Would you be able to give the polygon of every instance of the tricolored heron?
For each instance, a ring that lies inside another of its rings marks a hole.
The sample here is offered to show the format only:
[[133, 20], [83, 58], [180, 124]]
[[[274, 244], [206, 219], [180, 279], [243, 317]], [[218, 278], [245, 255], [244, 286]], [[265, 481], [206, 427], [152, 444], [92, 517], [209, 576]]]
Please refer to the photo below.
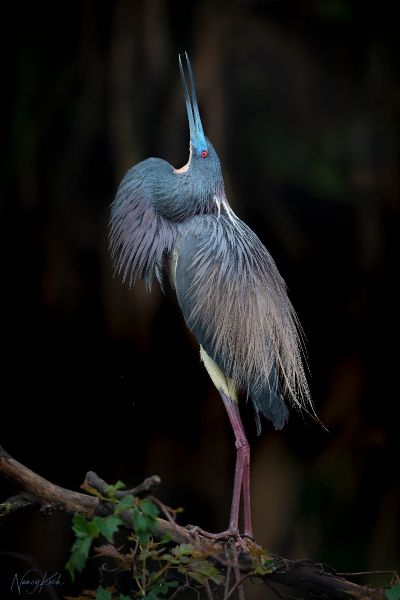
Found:
[[185, 166], [176, 169], [163, 159], [149, 158], [131, 168], [121, 182], [111, 209], [110, 244], [117, 270], [131, 285], [141, 275], [150, 289], [154, 273], [162, 286], [166, 273], [175, 290], [178, 302], [187, 325], [199, 342], [201, 359], [221, 396], [234, 432], [237, 454], [229, 529], [221, 535], [238, 535], [241, 495], [243, 499], [243, 535], [251, 537], [253, 533], [250, 505], [250, 451], [239, 413], [238, 400], [239, 392], [252, 399], [259, 434], [261, 428], [260, 415], [270, 420], [276, 429], [281, 429], [287, 421], [288, 415], [285, 398], [298, 408], [312, 406], [302, 361], [302, 348], [297, 317], [288, 297], [285, 284], [271, 256], [257, 236], [232, 210], [226, 197], [220, 163], [215, 149], [203, 132], [190, 60], [185, 52], [185, 60], [178, 56], [190, 133], [189, 160]]

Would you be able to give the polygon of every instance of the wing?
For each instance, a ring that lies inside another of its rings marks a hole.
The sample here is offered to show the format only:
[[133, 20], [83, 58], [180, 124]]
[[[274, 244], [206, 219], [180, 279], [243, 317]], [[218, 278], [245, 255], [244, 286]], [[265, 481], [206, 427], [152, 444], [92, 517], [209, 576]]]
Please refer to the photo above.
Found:
[[124, 281], [128, 280], [129, 284], [133, 285], [137, 277], [144, 277], [147, 287], [150, 289], [154, 273], [161, 284], [165, 258], [173, 246], [177, 233], [177, 224], [159, 214], [152, 201], [154, 184], [158, 177], [164, 175], [172, 169], [166, 162], [159, 159], [151, 158], [136, 165], [127, 172], [119, 187], [114, 201], [111, 207], [110, 230], [110, 245], [117, 272], [122, 273]]
[[303, 368], [296, 315], [287, 295], [286, 287], [272, 258], [258, 238], [237, 216], [227, 215], [214, 216], [209, 215], [195, 218], [181, 227], [182, 233], [177, 246], [176, 289], [178, 300], [187, 324], [207, 353], [216, 363], [220, 369], [251, 397], [256, 410], [257, 422], [259, 430], [259, 412], [271, 420], [276, 428], [282, 427], [287, 419], [287, 411], [283, 398], [288, 397], [294, 405], [301, 407], [311, 403], [308, 387]]

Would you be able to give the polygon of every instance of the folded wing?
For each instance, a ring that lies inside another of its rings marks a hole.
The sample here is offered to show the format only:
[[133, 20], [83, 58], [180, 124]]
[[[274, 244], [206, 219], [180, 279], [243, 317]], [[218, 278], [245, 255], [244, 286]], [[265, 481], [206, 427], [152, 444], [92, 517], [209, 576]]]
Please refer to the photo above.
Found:
[[271, 420], [276, 428], [281, 428], [287, 419], [286, 397], [297, 407], [311, 406], [309, 391], [303, 368], [297, 318], [288, 297], [285, 284], [271, 256], [255, 234], [235, 216], [222, 214], [218, 216], [210, 215], [192, 219], [181, 226], [181, 234], [176, 249], [178, 256], [176, 268], [176, 293], [187, 324], [209, 356], [213, 359], [220, 369], [251, 397], [256, 411], [258, 429], [260, 429], [259, 413]]
[[153, 275], [162, 283], [162, 273], [165, 259], [173, 246], [177, 233], [177, 224], [160, 214], [154, 206], [154, 187], [156, 178], [172, 168], [163, 160], [151, 158], [138, 164], [129, 170], [120, 184], [114, 201], [111, 207], [110, 230], [110, 245], [117, 272], [122, 274], [124, 279], [132, 286], [138, 277], [144, 277], [147, 287], [151, 287]]

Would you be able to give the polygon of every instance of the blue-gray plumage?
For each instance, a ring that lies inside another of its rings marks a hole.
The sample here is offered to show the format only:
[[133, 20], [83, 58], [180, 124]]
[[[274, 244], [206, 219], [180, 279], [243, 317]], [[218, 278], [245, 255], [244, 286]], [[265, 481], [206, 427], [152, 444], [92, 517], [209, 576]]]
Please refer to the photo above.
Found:
[[[280, 429], [285, 424], [288, 414], [278, 383], [274, 342], [281, 346], [280, 353], [288, 355], [292, 351], [290, 338], [276, 341], [272, 327], [289, 330], [294, 327], [293, 318], [283, 282], [271, 257], [255, 234], [240, 219], [221, 214], [193, 218], [182, 229], [181, 239], [177, 243], [179, 256], [176, 273], [176, 286], [177, 298], [188, 326], [206, 352], [229, 378], [252, 399], [256, 413], [258, 428], [260, 432], [260, 413], [272, 421], [275, 428]], [[283, 299], [287, 303], [285, 307], [279, 306]], [[264, 293], [267, 285], [269, 294]]]
[[189, 84], [188, 89], [180, 56], [180, 66], [190, 131], [190, 154], [188, 164], [177, 170], [164, 160], [153, 158], [147, 159], [130, 169], [121, 183], [111, 210], [110, 243], [117, 269], [131, 285], [142, 275], [150, 289], [154, 274], [162, 285], [167, 273], [175, 291], [186, 323], [200, 344], [202, 359], [225, 404], [235, 433], [238, 453], [229, 533], [237, 532], [240, 492], [243, 487], [245, 535], [252, 535], [248, 475], [249, 453], [237, 406], [239, 390], [253, 401], [259, 433], [261, 415], [270, 420], [276, 429], [282, 428], [289, 417], [285, 398], [298, 408], [312, 406], [302, 363], [298, 320], [288, 297], [285, 284], [271, 256], [254, 232], [234, 214], [227, 201], [219, 159], [210, 141], [205, 137], [201, 123], [189, 59], [186, 55]]

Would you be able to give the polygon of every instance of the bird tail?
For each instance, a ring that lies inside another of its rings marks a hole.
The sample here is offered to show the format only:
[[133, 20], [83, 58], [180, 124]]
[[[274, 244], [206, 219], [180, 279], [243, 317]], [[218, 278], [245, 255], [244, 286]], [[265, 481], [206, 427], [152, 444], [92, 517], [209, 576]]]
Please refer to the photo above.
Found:
[[273, 366], [266, 385], [254, 388], [250, 391], [250, 395], [255, 411], [257, 431], [258, 436], [261, 432], [261, 422], [260, 415], [262, 415], [273, 423], [274, 428], [278, 430], [282, 429], [288, 420], [289, 413], [282, 395], [280, 392], [279, 375], [276, 366]]
[[282, 429], [285, 425], [288, 419], [289, 413], [284, 400], [278, 390], [273, 390], [269, 388], [250, 396], [254, 407], [257, 431], [258, 436], [261, 432], [261, 415], [271, 421], [275, 429], [278, 430]]
[[260, 431], [260, 414], [272, 421], [275, 428], [282, 428], [287, 418], [287, 412], [284, 397], [296, 408], [314, 414], [305, 371], [305, 362], [302, 346], [301, 329], [295, 312], [288, 297], [285, 284], [271, 256], [257, 237], [239, 218], [222, 215], [218, 216], [203, 216], [190, 221], [180, 240], [177, 270], [177, 296], [187, 323], [203, 347], [225, 375], [229, 378], [252, 399], [256, 412], [257, 426]]

